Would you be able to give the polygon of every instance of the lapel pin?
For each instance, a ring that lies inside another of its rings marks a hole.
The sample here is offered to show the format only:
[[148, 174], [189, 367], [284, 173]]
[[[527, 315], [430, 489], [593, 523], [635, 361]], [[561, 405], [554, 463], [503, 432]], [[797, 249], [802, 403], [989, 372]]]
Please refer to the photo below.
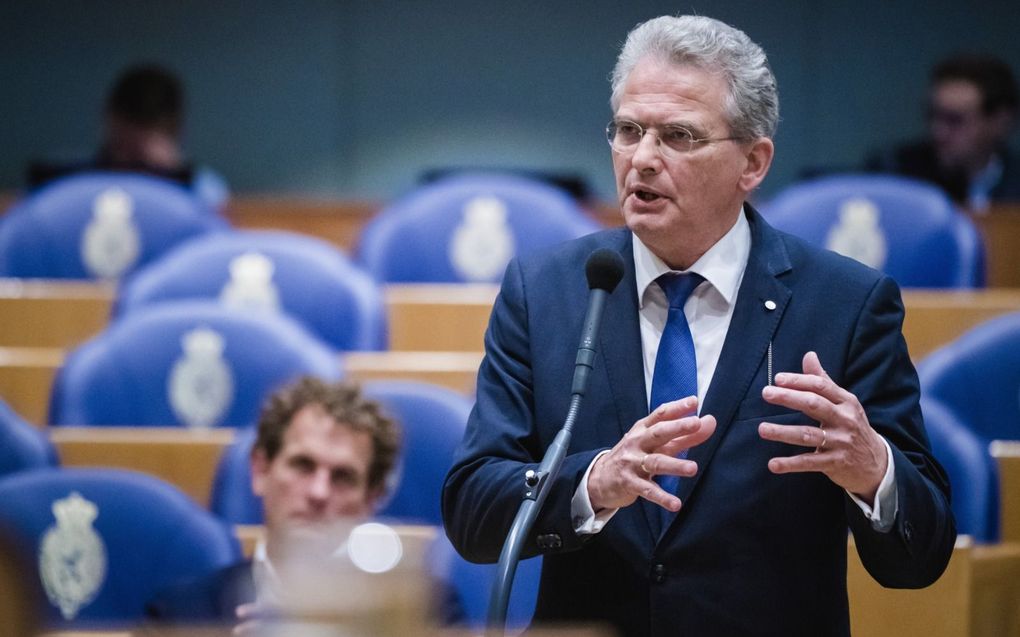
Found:
[[776, 309], [777, 305], [776, 306], [776, 302], [770, 299], [765, 301], [764, 305], [765, 307], [768, 311], [772, 311]]

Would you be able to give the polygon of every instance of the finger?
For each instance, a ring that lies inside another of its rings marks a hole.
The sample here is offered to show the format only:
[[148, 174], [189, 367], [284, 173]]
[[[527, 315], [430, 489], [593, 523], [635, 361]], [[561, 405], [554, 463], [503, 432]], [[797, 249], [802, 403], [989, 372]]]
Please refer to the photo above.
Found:
[[663, 403], [656, 408], [646, 417], [638, 422], [643, 423], [645, 427], [650, 427], [660, 422], [678, 419], [696, 413], [698, 402], [696, 396], [689, 396], [679, 400]]
[[681, 504], [681, 500], [676, 496], [665, 491], [655, 482], [649, 479], [644, 481], [638, 494], [641, 498], [674, 512], [679, 511]]
[[696, 416], [689, 416], [678, 419], [659, 422], [645, 430], [638, 445], [641, 450], [649, 453], [661, 451], [663, 447], [678, 438], [684, 438], [698, 432], [702, 426], [700, 418]]
[[[817, 391], [818, 386], [816, 382], [822, 380], [817, 377], [799, 377], [803, 379], [815, 379], [811, 381], [794, 381], [803, 387], [810, 385], [813, 389], [795, 389], [785, 386], [779, 386], [779, 375], [776, 379], [777, 385], [767, 386], [762, 389], [762, 397], [767, 403], [783, 406], [796, 411], [802, 412], [814, 420], [827, 423], [832, 422], [838, 417], [837, 404]], [[785, 384], [794, 384], [787, 380]]]
[[688, 432], [676, 436], [660, 448], [660, 452], [668, 456], [675, 456], [681, 451], [693, 448], [707, 441], [715, 431], [717, 424], [715, 417], [710, 415], [695, 418], [696, 428]]
[[773, 423], [764, 422], [759, 424], [759, 435], [762, 439], [806, 447], [819, 448], [823, 446], [830, 446], [830, 436], [819, 427], [815, 426], [787, 425], [781, 425]]
[[695, 461], [658, 453], [656, 454], [649, 454], [645, 462], [648, 472], [650, 476], [663, 475], [673, 475], [681, 477], [692, 477], [697, 474], [698, 466]]
[[828, 379], [829, 377], [827, 373], [821, 365], [819, 357], [815, 351], [809, 351], [804, 356], [802, 360], [802, 368], [805, 374], [815, 375], [823, 377]]
[[822, 453], [804, 453], [802, 454], [786, 457], [776, 457], [769, 460], [768, 465], [769, 470], [776, 474], [782, 474], [806, 472], [823, 472], [827, 469], [831, 468], [832, 462], [828, 454]]

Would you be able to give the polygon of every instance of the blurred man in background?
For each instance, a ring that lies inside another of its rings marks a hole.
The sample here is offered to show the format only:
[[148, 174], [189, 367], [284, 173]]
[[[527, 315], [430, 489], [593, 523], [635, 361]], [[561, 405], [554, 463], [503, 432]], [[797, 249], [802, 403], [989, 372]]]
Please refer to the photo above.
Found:
[[228, 195], [225, 181], [210, 169], [196, 166], [188, 160], [183, 148], [185, 93], [181, 80], [171, 70], [158, 65], [148, 64], [128, 68], [120, 74], [108, 92], [104, 106], [102, 136], [98, 152], [91, 160], [65, 163], [35, 162], [29, 169], [28, 181], [31, 188], [62, 176], [89, 170], [110, 170], [143, 173], [181, 183], [215, 208], [222, 207]]
[[957, 55], [941, 61], [932, 71], [928, 103], [928, 135], [926, 139], [902, 145], [869, 160], [868, 167], [873, 170], [895, 173], [928, 181], [940, 186], [955, 201], [973, 211], [984, 211], [993, 200], [1020, 200], [1020, 163], [1006, 146], [1017, 119], [1018, 107], [1018, 88], [1014, 77], [1006, 62], [989, 56]]
[[356, 385], [344, 382], [329, 383], [308, 376], [272, 395], [262, 414], [251, 456], [252, 489], [263, 501], [266, 536], [255, 548], [253, 559], [230, 566], [201, 579], [167, 590], [150, 604], [149, 615], [159, 622], [173, 623], [248, 621], [279, 605], [280, 583], [274, 564], [280, 564], [287, 545], [296, 537], [313, 536], [329, 531], [338, 520], [360, 520], [371, 516], [384, 494], [399, 451], [401, 435], [399, 425], [384, 415], [379, 404], [364, 397]]

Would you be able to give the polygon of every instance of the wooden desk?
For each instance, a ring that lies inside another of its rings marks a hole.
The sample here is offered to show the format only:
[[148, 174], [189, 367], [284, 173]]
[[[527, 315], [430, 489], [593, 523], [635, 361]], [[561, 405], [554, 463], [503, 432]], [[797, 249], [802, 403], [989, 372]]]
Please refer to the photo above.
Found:
[[886, 589], [875, 583], [863, 568], [851, 539], [848, 549], [848, 586], [853, 634], [873, 637], [1020, 637], [1020, 544], [1013, 543], [990, 546], [974, 546], [968, 536], [960, 536], [948, 568], [939, 580], [928, 588], [917, 590]]
[[175, 485], [203, 506], [207, 506], [216, 467], [223, 449], [233, 441], [236, 432], [230, 428], [217, 428], [201, 431], [172, 427], [62, 427], [50, 427], [48, 432], [57, 449], [63, 466], [89, 467], [112, 467], [135, 470], [153, 475]]
[[388, 312], [390, 349], [401, 351], [460, 351], [481, 352], [483, 348], [483, 339], [493, 304], [498, 292], [498, 286], [486, 284], [430, 284], [398, 285], [386, 285], [385, 295]]
[[415, 380], [439, 385], [470, 396], [474, 394], [477, 371], [483, 355], [479, 352], [352, 352], [340, 356], [347, 375], [360, 381], [387, 379]]
[[49, 399], [54, 377], [63, 362], [65, 354], [64, 350], [56, 348], [13, 347], [0, 347], [0, 396], [12, 409], [29, 422], [41, 426], [48, 422]]
[[113, 284], [103, 282], [0, 278], [0, 346], [62, 347], [67, 348], [75, 346], [103, 329], [108, 321], [115, 291]]
[[903, 332], [912, 358], [917, 361], [939, 347], [952, 341], [969, 329], [987, 320], [1006, 313], [1020, 311], [1020, 289], [992, 289], [969, 291], [948, 291], [908, 289], [903, 291], [905, 310]]
[[[1000, 494], [1000, 509], [1001, 541], [1006, 542], [1020, 542], [1020, 441], [994, 441], [990, 446], [990, 452], [997, 461], [999, 474]], [[1016, 601], [1020, 605], [1020, 598]]]
[[987, 283], [989, 287], [1020, 287], [1020, 202], [1016, 203], [996, 203], [986, 214], [970, 215], [982, 236], [986, 249]]

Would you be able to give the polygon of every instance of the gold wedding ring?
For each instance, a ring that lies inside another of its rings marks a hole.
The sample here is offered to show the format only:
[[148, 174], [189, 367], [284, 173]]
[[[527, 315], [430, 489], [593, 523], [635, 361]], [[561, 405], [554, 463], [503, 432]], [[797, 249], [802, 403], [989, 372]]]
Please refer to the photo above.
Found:
[[640, 467], [642, 471], [650, 476], [651, 472], [645, 467], [645, 462], [649, 456], [650, 455], [646, 453], [643, 457], [640, 463]]

